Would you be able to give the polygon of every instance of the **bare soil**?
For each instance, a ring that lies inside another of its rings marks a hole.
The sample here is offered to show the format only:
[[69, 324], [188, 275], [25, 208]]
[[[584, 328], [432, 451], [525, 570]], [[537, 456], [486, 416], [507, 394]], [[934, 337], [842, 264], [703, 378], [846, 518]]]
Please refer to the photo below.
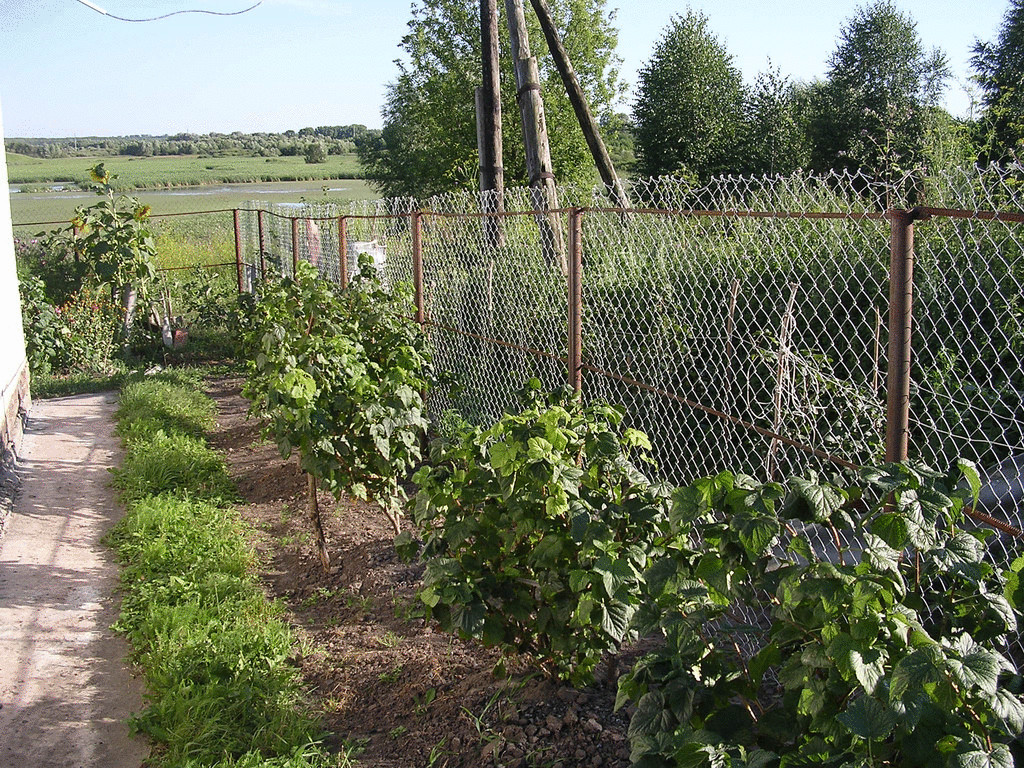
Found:
[[282, 460], [275, 445], [259, 439], [258, 425], [246, 417], [248, 403], [239, 395], [240, 379], [221, 379], [210, 382], [208, 392], [218, 405], [219, 425], [210, 442], [223, 453], [244, 501], [240, 508], [261, 561], [261, 575], [269, 596], [280, 600], [303, 642], [297, 660], [311, 692], [313, 706], [322, 712], [336, 749], [358, 746], [358, 764], [367, 768], [427, 766], [559, 766], [629, 766], [626, 713], [613, 713], [616, 680], [610, 668], [599, 669], [601, 682], [578, 691], [546, 679], [525, 660], [513, 660], [509, 679], [494, 678], [497, 651], [462, 641], [412, 616], [422, 567], [401, 563], [393, 549], [393, 529], [379, 509], [356, 500], [319, 496], [333, 568], [326, 574], [316, 556], [306, 509], [306, 484], [294, 458]]

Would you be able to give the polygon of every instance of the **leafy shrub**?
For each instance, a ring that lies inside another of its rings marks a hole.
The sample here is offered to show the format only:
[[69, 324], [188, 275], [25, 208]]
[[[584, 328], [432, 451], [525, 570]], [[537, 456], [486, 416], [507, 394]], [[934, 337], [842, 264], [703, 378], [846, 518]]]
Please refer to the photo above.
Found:
[[[655, 538], [667, 515], [667, 495], [651, 485], [637, 467], [651, 447], [643, 433], [621, 428], [622, 412], [603, 404], [583, 405], [579, 397], [566, 390], [545, 396], [537, 380], [530, 381], [524, 395], [524, 410], [504, 417], [489, 429], [473, 429], [449, 445], [436, 444], [431, 464], [416, 472], [415, 522], [423, 534], [426, 571], [420, 597], [428, 614], [445, 628], [512, 652], [530, 653], [551, 673], [578, 682], [588, 682], [599, 659], [629, 635], [629, 625], [643, 595], [643, 577]], [[416, 549], [407, 532], [397, 542], [407, 555]]]
[[171, 273], [171, 276], [162, 278], [161, 283], [168, 291], [172, 301], [172, 307], [176, 315], [181, 315], [189, 326], [210, 328], [214, 327], [227, 328], [235, 321], [238, 302], [238, 290], [234, 273], [229, 275], [208, 267], [197, 266], [185, 272]]
[[15, 253], [20, 280], [24, 280], [26, 275], [33, 275], [42, 281], [44, 294], [52, 305], [59, 306], [70, 300], [72, 296], [78, 292], [86, 281], [88, 273], [88, 264], [76, 254], [67, 241], [59, 237], [41, 235], [28, 241], [15, 237]]
[[65, 356], [68, 344], [66, 327], [55, 307], [47, 300], [43, 280], [34, 274], [22, 273], [19, 277], [19, 288], [27, 357], [30, 370], [33, 377], [49, 375]]
[[64, 304], [56, 308], [56, 312], [64, 324], [66, 338], [63, 355], [56, 358], [62, 371], [78, 370], [91, 372], [98, 375], [110, 374], [117, 366], [118, 347], [115, 342], [121, 326], [120, 311], [112, 305], [108, 297], [95, 288], [84, 286]]
[[[656, 563], [647, 575], [653, 603], [636, 624], [641, 631], [661, 630], [666, 645], [640, 661], [620, 682], [619, 704], [632, 699], [636, 708], [629, 731], [636, 766], [794, 766], [799, 765], [1012, 766], [1011, 748], [1024, 726], [1021, 676], [1002, 650], [1016, 633], [1021, 605], [1010, 581], [985, 556], [985, 541], [992, 531], [962, 529], [964, 508], [980, 485], [974, 467], [962, 463], [947, 476], [895, 464], [864, 471], [863, 486], [846, 489], [794, 477], [786, 488], [728, 474], [705, 478], [675, 493], [671, 513], [672, 534], [663, 543], [670, 555]], [[817, 528], [826, 538], [808, 536]]]
[[421, 457], [419, 444], [427, 426], [422, 403], [430, 367], [425, 338], [418, 327], [408, 319], [412, 312], [407, 293], [399, 287], [393, 294], [382, 287], [370, 262], [362, 261], [360, 273], [347, 290], [338, 294], [310, 265], [301, 262], [296, 279], [286, 279], [270, 289], [255, 308], [246, 337], [249, 378], [242, 393], [252, 401], [252, 412], [266, 419], [265, 434], [275, 440], [284, 458], [297, 448], [303, 470], [322, 480], [335, 495], [344, 491], [379, 503], [397, 527], [405, 496], [400, 481]]

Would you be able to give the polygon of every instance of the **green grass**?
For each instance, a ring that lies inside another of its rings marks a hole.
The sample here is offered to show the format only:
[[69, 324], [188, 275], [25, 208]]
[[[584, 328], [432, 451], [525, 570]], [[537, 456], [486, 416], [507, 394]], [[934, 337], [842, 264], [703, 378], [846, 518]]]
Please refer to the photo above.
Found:
[[[134, 191], [129, 194], [151, 207], [154, 215], [158, 217], [162, 214], [227, 210], [240, 207], [254, 200], [269, 200], [273, 202], [298, 202], [302, 199], [324, 199], [323, 186], [330, 186], [329, 199], [340, 202], [374, 199], [379, 197], [367, 181], [360, 179], [345, 179], [324, 182], [316, 180], [312, 181], [277, 182], [238, 184], [230, 187], [212, 186], [173, 190], [150, 190]], [[17, 235], [29, 236], [45, 228], [35, 225], [40, 222], [68, 222], [77, 207], [93, 205], [98, 197], [88, 192], [21, 192], [10, 195], [12, 218]], [[231, 213], [216, 214], [230, 228]]]
[[[289, 661], [295, 643], [288, 627], [279, 617], [280, 606], [269, 602], [250, 574], [254, 561], [237, 514], [219, 500], [232, 493], [223, 461], [195, 433], [212, 419], [212, 403], [198, 392], [197, 372], [168, 372], [128, 383], [122, 396], [118, 430], [125, 435], [126, 458], [116, 477], [128, 500], [128, 514], [107, 537], [122, 563], [123, 603], [116, 629], [128, 638], [147, 681], [147, 708], [132, 719], [132, 725], [157, 743], [148, 765], [201, 768], [323, 768], [350, 764], [350, 752], [330, 756], [318, 744], [320, 726], [306, 711], [299, 672]], [[154, 471], [169, 464], [188, 469], [168, 481], [154, 482]], [[225, 492], [205, 501], [213, 477]]]
[[141, 422], [125, 435], [126, 443], [134, 448], [125, 455], [122, 467], [114, 472], [116, 485], [121, 492], [122, 499], [128, 504], [137, 502], [149, 495], [166, 494], [176, 495], [187, 494], [194, 498], [232, 500], [236, 495], [220, 456], [198, 439], [182, 434], [168, 434], [162, 430], [151, 432], [154, 422]]
[[193, 156], [35, 158], [10, 152], [7, 156], [9, 184], [30, 186], [57, 183], [80, 183], [89, 178], [89, 169], [101, 161], [116, 178], [113, 183], [116, 188], [129, 190], [208, 185], [212, 184], [361, 178], [362, 169], [355, 154], [329, 155], [327, 162], [320, 164], [307, 164], [302, 157], [207, 157]]
[[123, 382], [128, 374], [126, 370], [121, 370], [110, 375], [98, 378], [92, 374], [80, 373], [73, 373], [68, 375], [38, 374], [32, 374], [30, 388], [32, 399], [43, 399], [87, 393], [101, 392], [117, 389]]
[[158, 269], [179, 269], [198, 265], [233, 264], [235, 260], [233, 218], [231, 213], [221, 213], [153, 219], [150, 223], [155, 234], [156, 250], [155, 262]]
[[213, 403], [198, 390], [165, 379], [147, 378], [130, 381], [121, 390], [117, 430], [120, 435], [127, 437], [133, 434], [153, 436], [160, 429], [169, 434], [180, 434], [200, 438], [215, 424]]

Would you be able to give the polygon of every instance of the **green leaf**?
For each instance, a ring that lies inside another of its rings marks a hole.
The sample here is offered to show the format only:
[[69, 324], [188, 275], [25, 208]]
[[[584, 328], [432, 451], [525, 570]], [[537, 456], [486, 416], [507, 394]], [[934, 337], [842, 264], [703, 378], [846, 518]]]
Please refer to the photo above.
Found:
[[787, 501], [783, 509], [785, 515], [807, 522], [812, 522], [824, 523], [829, 521], [834, 513], [839, 510], [844, 502], [843, 498], [837, 490], [827, 485], [820, 485], [814, 482], [798, 477], [792, 477], [789, 481], [791, 496]]
[[634, 612], [630, 606], [620, 602], [613, 601], [602, 606], [602, 614], [601, 627], [604, 632], [616, 642], [620, 642], [626, 634], [630, 620]]
[[980, 494], [981, 486], [981, 479], [977, 467], [973, 462], [961, 458], [956, 461], [956, 466], [965, 480], [967, 480], [971, 493], [972, 498], [976, 500]]
[[776, 541], [781, 528], [778, 519], [746, 513], [740, 513], [733, 516], [730, 522], [731, 527], [737, 532], [740, 541], [751, 557], [756, 558], [764, 554]]
[[648, 735], [654, 735], [666, 730], [669, 714], [665, 705], [664, 694], [660, 691], [651, 691], [644, 694], [637, 703], [635, 711], [630, 721], [627, 734], [632, 741], [636, 736]]
[[934, 644], [921, 647], [897, 661], [893, 668], [890, 679], [890, 701], [904, 700], [909, 692], [913, 696], [927, 684], [937, 682], [942, 679], [940, 650]]
[[497, 470], [501, 470], [507, 466], [514, 458], [516, 453], [515, 448], [504, 443], [497, 443], [489, 447], [489, 459], [492, 467]]
[[890, 547], [897, 550], [902, 550], [907, 544], [909, 537], [909, 530], [907, 522], [903, 515], [896, 513], [883, 513], [873, 520], [869, 528], [871, 532], [879, 537]]
[[556, 563], [564, 548], [563, 538], [555, 534], [549, 534], [542, 539], [535, 547], [529, 559], [531, 563], [538, 567], [551, 567]]
[[750, 660], [747, 665], [748, 672], [751, 680], [755, 687], [760, 687], [763, 676], [768, 669], [780, 663], [781, 659], [781, 655], [778, 646], [774, 643], [770, 643], [758, 651]]
[[1014, 693], [1004, 688], [999, 688], [991, 701], [993, 712], [1005, 723], [1007, 730], [1010, 734], [1020, 734], [1024, 729], [1024, 702], [1021, 698], [1020, 694]]
[[879, 701], [870, 696], [862, 696], [849, 704], [845, 711], [838, 714], [836, 719], [852, 733], [865, 739], [876, 740], [885, 738], [891, 733], [897, 722], [897, 717], [895, 713]]
[[477, 636], [482, 630], [484, 626], [485, 613], [484, 606], [477, 603], [468, 606], [457, 604], [452, 607], [451, 612], [451, 621], [453, 626], [459, 629], [468, 636]]
[[956, 650], [963, 651], [959, 659], [949, 655], [946, 662], [947, 667], [960, 685], [968, 689], [975, 686], [988, 693], [994, 694], [997, 688], [998, 678], [1001, 664], [998, 657], [993, 651], [975, 644], [966, 634], [961, 636], [955, 644]]
[[955, 754], [952, 763], [956, 768], [1014, 768], [1014, 760], [1008, 748], [1002, 744], [994, 744], [991, 752], [976, 750]]

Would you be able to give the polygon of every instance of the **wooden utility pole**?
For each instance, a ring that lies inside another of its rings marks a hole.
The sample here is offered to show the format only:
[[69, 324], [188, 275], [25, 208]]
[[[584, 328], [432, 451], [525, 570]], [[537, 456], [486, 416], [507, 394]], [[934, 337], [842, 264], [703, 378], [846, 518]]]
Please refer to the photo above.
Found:
[[500, 75], [498, 33], [498, 17], [497, 0], [480, 0], [482, 71], [482, 86], [477, 92], [478, 138], [479, 143], [481, 192], [493, 192], [496, 213], [504, 210], [504, 185], [500, 88]]
[[[521, 115], [527, 170], [535, 209], [546, 211], [558, 208], [558, 199], [541, 92], [539, 69], [536, 58], [531, 55], [524, 11], [523, 0], [505, 0], [506, 11], [517, 90], [517, 99]], [[556, 213], [538, 216], [542, 249], [548, 264], [558, 264], [564, 274], [569, 274], [560, 222]]]
[[618, 207], [625, 208], [631, 207], [623, 186], [616, 174], [610, 157], [602, 139], [586, 98], [567, 53], [556, 30], [550, 11], [545, 0], [531, 0], [531, 4], [538, 17], [549, 48], [589, 147], [602, 180], [613, 191]]

